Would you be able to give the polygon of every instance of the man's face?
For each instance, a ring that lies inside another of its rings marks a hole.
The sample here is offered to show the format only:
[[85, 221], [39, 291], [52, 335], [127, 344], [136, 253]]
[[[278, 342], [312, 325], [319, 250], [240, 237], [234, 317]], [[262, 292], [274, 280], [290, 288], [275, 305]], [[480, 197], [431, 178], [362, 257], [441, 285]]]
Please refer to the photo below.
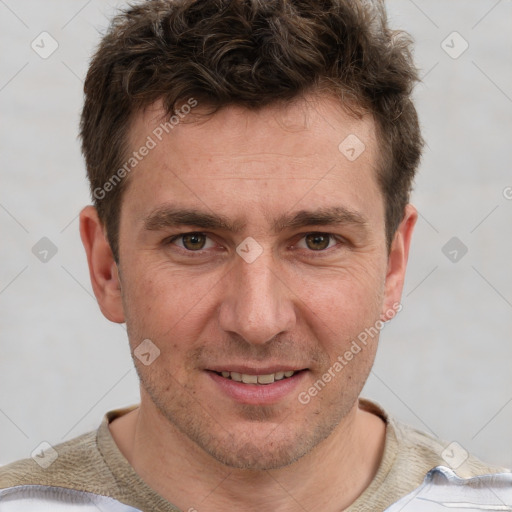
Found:
[[[384, 220], [385, 204], [376, 180], [377, 146], [374, 121], [369, 117], [358, 119], [346, 114], [333, 99], [324, 98], [316, 102], [251, 112], [237, 107], [224, 108], [206, 121], [181, 123], [159, 142], [153, 133], [163, 115], [157, 104], [136, 119], [131, 135], [133, 150], [145, 144], [150, 134], [157, 144], [132, 172], [122, 203], [119, 239], [122, 302], [132, 351], [148, 338], [161, 352], [148, 366], [134, 358], [141, 381], [142, 411], [157, 411], [192, 442], [226, 465], [257, 469], [281, 467], [303, 456], [351, 417], [374, 359], [377, 335], [339, 371], [332, 371], [333, 364], [350, 349], [352, 341], [367, 328], [374, 326], [396, 298], [387, 288], [387, 257]], [[356, 135], [366, 148], [354, 161], [353, 151], [337, 147], [350, 135]], [[331, 369], [331, 378], [306, 405], [299, 398]], [[199, 217], [177, 219], [173, 212], [186, 209], [201, 215], [220, 217], [225, 222], [204, 224]], [[328, 212], [338, 214], [338, 223], [311, 217]], [[253, 384], [258, 375], [267, 383]], [[283, 372], [293, 372], [293, 377], [283, 378]]]

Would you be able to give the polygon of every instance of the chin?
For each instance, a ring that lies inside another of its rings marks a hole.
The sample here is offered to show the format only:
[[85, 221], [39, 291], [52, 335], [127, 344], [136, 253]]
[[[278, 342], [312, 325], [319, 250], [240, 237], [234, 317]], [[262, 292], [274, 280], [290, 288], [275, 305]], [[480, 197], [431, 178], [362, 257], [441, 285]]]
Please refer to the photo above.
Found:
[[285, 445], [277, 443], [262, 442], [260, 443], [248, 442], [244, 443], [239, 441], [238, 446], [234, 446], [230, 443], [226, 445], [213, 443], [208, 446], [201, 446], [207, 453], [219, 462], [230, 468], [258, 471], [273, 470], [285, 467], [295, 462], [305, 455], [311, 449], [301, 443], [291, 442], [288, 438]]
[[304, 421], [297, 421], [292, 424], [278, 423], [265, 424], [252, 422], [240, 422], [238, 427], [229, 431], [225, 430], [218, 424], [219, 430], [215, 431], [202, 429], [181, 431], [200, 448], [218, 462], [232, 469], [241, 469], [257, 471], [274, 470], [291, 465], [309, 453], [335, 430], [337, 422], [330, 422], [318, 425], [312, 430], [306, 427]]

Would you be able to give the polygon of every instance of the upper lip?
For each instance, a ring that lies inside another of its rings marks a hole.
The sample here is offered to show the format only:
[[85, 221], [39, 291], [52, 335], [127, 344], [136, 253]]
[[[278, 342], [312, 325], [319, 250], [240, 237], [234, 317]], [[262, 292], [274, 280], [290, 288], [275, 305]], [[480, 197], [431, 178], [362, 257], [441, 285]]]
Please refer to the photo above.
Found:
[[294, 371], [296, 372], [307, 369], [304, 367], [297, 367], [294, 365], [274, 365], [260, 368], [256, 368], [252, 366], [242, 365], [236, 365], [226, 364], [221, 366], [219, 365], [208, 367], [207, 370], [219, 373], [224, 372], [236, 372], [241, 374], [254, 375], [267, 375], [279, 372]]

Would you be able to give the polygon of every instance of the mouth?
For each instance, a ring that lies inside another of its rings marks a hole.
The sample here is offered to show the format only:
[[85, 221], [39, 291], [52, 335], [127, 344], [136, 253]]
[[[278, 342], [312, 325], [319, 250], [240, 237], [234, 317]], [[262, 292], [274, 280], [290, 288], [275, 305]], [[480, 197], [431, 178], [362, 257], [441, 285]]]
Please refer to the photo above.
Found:
[[307, 377], [309, 369], [294, 369], [283, 367], [252, 368], [245, 366], [238, 367], [209, 369], [205, 372], [216, 385], [213, 392], [220, 392], [224, 396], [238, 403], [257, 405], [265, 405], [276, 404], [284, 400], [292, 399], [297, 389]]
[[221, 372], [213, 371], [218, 375], [226, 379], [245, 384], [253, 384], [268, 385], [278, 381], [284, 380], [292, 377], [296, 374], [304, 370], [289, 370], [287, 371], [279, 371], [274, 373], [256, 374], [249, 374], [232, 371], [219, 371]]

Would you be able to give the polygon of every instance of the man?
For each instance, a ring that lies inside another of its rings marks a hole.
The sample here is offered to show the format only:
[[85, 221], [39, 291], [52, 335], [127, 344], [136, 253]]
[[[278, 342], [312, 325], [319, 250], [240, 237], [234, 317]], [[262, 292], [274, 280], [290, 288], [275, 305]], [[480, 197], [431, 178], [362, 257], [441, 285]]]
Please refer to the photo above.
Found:
[[[65, 489], [79, 491], [84, 501], [92, 495], [107, 496], [136, 509], [147, 511], [381, 511], [420, 486], [429, 469], [446, 464], [441, 455], [447, 444], [392, 419], [377, 404], [359, 397], [375, 358], [380, 328], [398, 313], [410, 242], [418, 213], [408, 200], [423, 141], [410, 95], [416, 76], [406, 35], [389, 30], [381, 3], [331, 1], [159, 0], [134, 5], [116, 18], [93, 59], [86, 80], [81, 135], [94, 204], [81, 210], [80, 232], [87, 255], [92, 286], [102, 312], [111, 322], [126, 323], [131, 351], [140, 380], [141, 404], [107, 413], [99, 429], [54, 447], [59, 457], [45, 470], [30, 459], [9, 464], [0, 471], [0, 489], [28, 492], [27, 486], [46, 486], [66, 501]], [[455, 473], [465, 478], [503, 471], [471, 457]]]

